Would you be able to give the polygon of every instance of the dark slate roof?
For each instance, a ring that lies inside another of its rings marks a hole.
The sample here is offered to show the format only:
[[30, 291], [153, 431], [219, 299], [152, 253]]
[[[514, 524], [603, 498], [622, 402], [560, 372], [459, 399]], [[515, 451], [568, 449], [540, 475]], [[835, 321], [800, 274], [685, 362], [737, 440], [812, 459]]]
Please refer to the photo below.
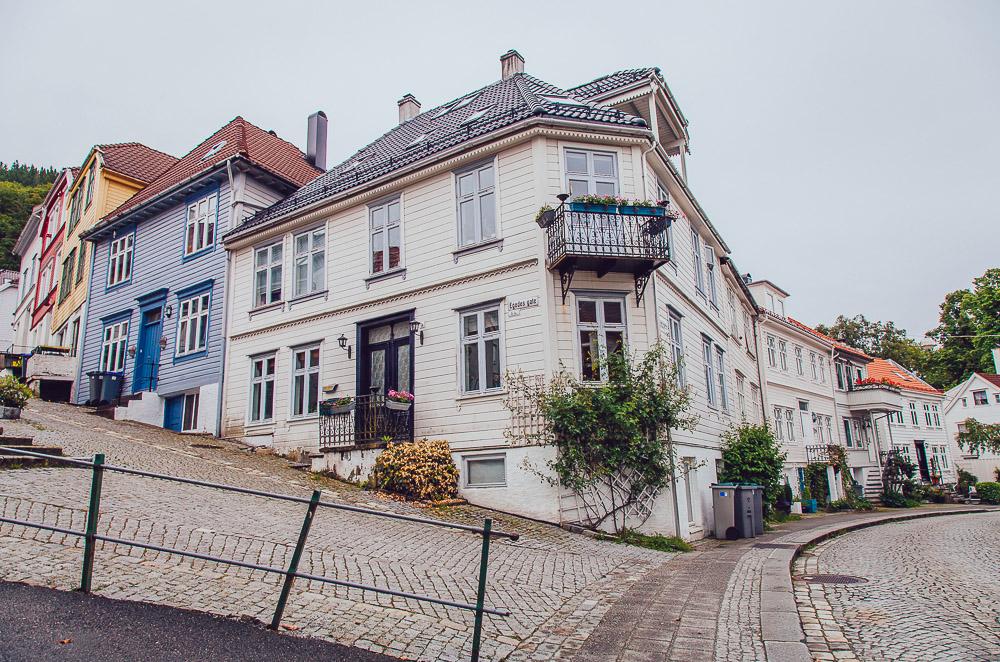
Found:
[[144, 183], [148, 183], [152, 181], [177, 161], [176, 157], [136, 142], [97, 145], [96, 148], [101, 151], [105, 168]]
[[[315, 202], [356, 187], [455, 146], [535, 116], [543, 116], [567, 120], [621, 126], [646, 127], [645, 120], [613, 108], [601, 108], [552, 85], [522, 73], [489, 85], [450, 102], [424, 112], [397, 126], [344, 161], [282, 201], [258, 213], [224, 236], [225, 240], [236, 239], [273, 220]], [[553, 101], [549, 96], [565, 98], [569, 103]]]
[[591, 99], [614, 90], [627, 87], [639, 81], [648, 79], [652, 76], [659, 76], [659, 68], [642, 68], [615, 72], [598, 78], [592, 81], [573, 87], [568, 90], [573, 95], [583, 99]]
[[148, 185], [103, 218], [101, 223], [88, 232], [88, 237], [119, 221], [122, 217], [174, 188], [178, 185], [214, 168], [233, 156], [241, 156], [251, 163], [294, 186], [302, 186], [322, 173], [310, 164], [303, 153], [292, 144], [237, 116], [172, 165]]

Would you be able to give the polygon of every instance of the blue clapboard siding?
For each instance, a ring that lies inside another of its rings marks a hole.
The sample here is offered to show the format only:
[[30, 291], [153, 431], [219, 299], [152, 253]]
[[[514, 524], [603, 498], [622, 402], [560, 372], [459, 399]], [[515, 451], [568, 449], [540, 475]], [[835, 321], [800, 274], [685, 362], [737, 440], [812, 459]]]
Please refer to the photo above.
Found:
[[[230, 228], [231, 194], [228, 182], [224, 177], [221, 184], [209, 183], [207, 188], [164, 211], [133, 226], [119, 230], [118, 237], [134, 228], [135, 236], [132, 279], [129, 283], [108, 289], [106, 285], [111, 238], [100, 239], [93, 248], [94, 275], [91, 279], [86, 319], [81, 346], [81, 375], [76, 401], [82, 403], [90, 399], [87, 372], [99, 369], [104, 320], [127, 313], [129, 322], [128, 348], [136, 347], [141, 319], [139, 298], [166, 289], [165, 307], [172, 307], [172, 317], [163, 319], [163, 335], [166, 339], [166, 348], [162, 350], [156, 392], [163, 397], [209, 384], [222, 382], [224, 329], [226, 254], [218, 238]], [[179, 320], [179, 301], [177, 293], [212, 280], [207, 351], [196, 356], [176, 357], [176, 343]], [[218, 190], [218, 220], [214, 247], [195, 256], [184, 258], [185, 215], [188, 202], [208, 194], [210, 190]], [[281, 196], [247, 176], [243, 199], [254, 204], [270, 204]], [[133, 358], [126, 355], [124, 393], [131, 393], [135, 365]]]

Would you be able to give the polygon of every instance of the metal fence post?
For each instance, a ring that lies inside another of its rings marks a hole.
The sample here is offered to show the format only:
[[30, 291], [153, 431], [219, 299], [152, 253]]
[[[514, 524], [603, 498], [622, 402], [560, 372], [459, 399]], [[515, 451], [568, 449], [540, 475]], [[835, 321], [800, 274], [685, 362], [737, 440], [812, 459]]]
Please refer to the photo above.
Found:
[[271, 630], [278, 628], [291, 590], [305, 544], [321, 495], [321, 490], [314, 490], [312, 495], [288, 569], [286, 573], [278, 603], [270, 626]]
[[471, 662], [478, 662], [480, 653], [481, 637], [486, 586], [488, 562], [491, 534], [492, 519], [488, 518], [484, 520], [482, 548], [475, 615], [475, 620]]
[[84, 540], [84, 552], [81, 585], [80, 590], [85, 593], [89, 593], [91, 589], [93, 568], [95, 553], [97, 527], [98, 523], [104, 468], [105, 454], [99, 453], [94, 455], [92, 479]]

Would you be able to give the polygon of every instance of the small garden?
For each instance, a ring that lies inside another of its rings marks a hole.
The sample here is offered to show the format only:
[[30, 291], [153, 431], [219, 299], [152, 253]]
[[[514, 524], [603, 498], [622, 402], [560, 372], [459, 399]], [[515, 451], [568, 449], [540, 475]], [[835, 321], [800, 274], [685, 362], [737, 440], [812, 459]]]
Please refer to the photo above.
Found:
[[21, 411], [33, 394], [30, 389], [16, 378], [12, 376], [4, 376], [0, 378], [0, 418], [5, 419], [20, 419]]

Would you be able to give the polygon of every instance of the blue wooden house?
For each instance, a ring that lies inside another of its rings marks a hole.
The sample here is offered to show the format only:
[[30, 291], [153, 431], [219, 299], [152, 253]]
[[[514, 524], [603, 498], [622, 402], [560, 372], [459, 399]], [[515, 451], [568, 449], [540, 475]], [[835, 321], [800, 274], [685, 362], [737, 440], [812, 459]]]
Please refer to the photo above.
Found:
[[85, 238], [93, 244], [91, 277], [87, 302], [76, 403], [112, 402], [102, 411], [116, 418], [135, 420], [180, 431], [217, 433], [224, 375], [227, 254], [218, 238], [260, 209], [267, 207], [321, 174], [325, 158], [326, 118], [321, 112], [309, 117], [309, 157], [291, 144], [237, 116], [86, 233]]

